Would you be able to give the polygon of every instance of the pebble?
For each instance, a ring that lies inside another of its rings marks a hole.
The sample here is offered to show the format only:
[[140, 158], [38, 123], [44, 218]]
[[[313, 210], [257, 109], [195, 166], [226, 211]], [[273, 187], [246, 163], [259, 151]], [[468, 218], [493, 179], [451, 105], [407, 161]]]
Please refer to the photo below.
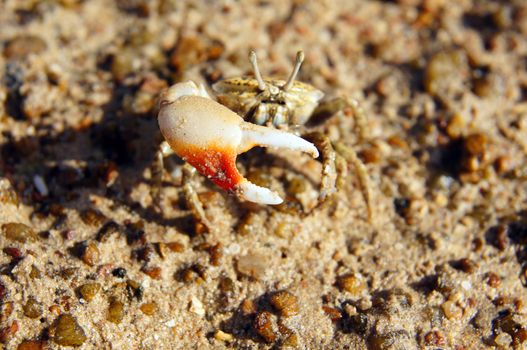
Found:
[[151, 302], [149, 303], [145, 303], [140, 306], [140, 310], [146, 315], [151, 316], [155, 314], [157, 312], [158, 308], [157, 304], [155, 302]]
[[31, 297], [29, 297], [26, 303], [23, 307], [24, 315], [32, 319], [36, 319], [42, 316], [43, 309], [42, 304], [38, 302], [35, 298]]
[[[19, 202], [19, 200], [18, 196], [16, 192], [13, 188], [9, 180], [4, 178], [0, 178], [0, 203], [4, 203], [11, 204], [18, 206]], [[0, 104], [1, 106], [1, 101], [0, 100]], [[0, 108], [0, 113], [1, 111], [1, 107]]]
[[166, 243], [167, 247], [173, 252], [179, 252], [177, 253], [183, 252], [185, 248], [184, 245], [178, 242], [168, 242], [170, 243]]
[[438, 331], [431, 331], [426, 334], [424, 338], [426, 344], [432, 346], [442, 346], [446, 345], [445, 338], [442, 332]]
[[93, 282], [95, 283], [87, 283], [80, 286], [78, 290], [81, 297], [88, 302], [91, 302], [95, 297], [101, 289], [101, 285], [98, 283]]
[[205, 316], [205, 310], [201, 301], [195, 297], [193, 296], [190, 302], [190, 311], [200, 316]]
[[272, 322], [272, 317], [271, 313], [267, 311], [264, 311], [257, 314], [254, 321], [253, 326], [255, 330], [266, 342], [271, 343], [277, 339], [277, 335], [273, 329]]
[[123, 267], [119, 267], [112, 270], [112, 275], [119, 278], [123, 278], [125, 277], [127, 272], [126, 269], [122, 268]]
[[494, 341], [498, 347], [499, 346], [505, 348], [509, 347], [512, 341], [512, 337], [508, 333], [502, 332], [501, 331], [494, 339]]
[[117, 324], [121, 323], [121, 322], [124, 317], [124, 305], [121, 301], [117, 300], [114, 296], [110, 300], [109, 304], [107, 320], [113, 323]]
[[366, 283], [364, 279], [361, 275], [357, 274], [352, 274], [348, 275], [342, 276], [338, 278], [338, 284], [341, 289], [350, 293], [355, 296], [359, 295], [364, 291], [366, 287]]
[[331, 321], [336, 322], [342, 318], [342, 313], [338, 310], [334, 308], [326, 306], [323, 306], [322, 308], [325, 314], [328, 315], [331, 320]]
[[298, 299], [295, 295], [287, 291], [281, 291], [276, 293], [272, 296], [270, 301], [273, 306], [277, 309], [282, 316], [287, 317], [292, 316], [298, 314], [299, 310]]
[[24, 224], [11, 222], [12, 223], [7, 223], [2, 225], [2, 229], [6, 238], [10, 240], [19, 241], [17, 242], [23, 243], [36, 241], [38, 237], [34, 230], [30, 227]]
[[214, 335], [215, 339], [226, 342], [230, 342], [234, 340], [234, 338], [232, 334], [224, 332], [220, 330], [217, 330]]
[[35, 175], [33, 178], [33, 182], [35, 186], [35, 187], [40, 194], [45, 197], [49, 195], [49, 191], [47, 186], [42, 176], [38, 175]]
[[433, 96], [445, 97], [444, 95], [463, 88], [462, 81], [468, 70], [468, 60], [463, 51], [459, 50], [453, 51], [441, 51], [434, 55], [428, 62], [425, 72], [424, 84], [427, 92]]
[[458, 306], [457, 306], [455, 302], [450, 300], [445, 302], [441, 305], [441, 307], [446, 317], [450, 320], [460, 319], [461, 318], [463, 314], [463, 310]]
[[46, 42], [41, 38], [35, 35], [27, 34], [23, 34], [15, 37], [9, 41], [6, 45], [4, 49], [4, 56], [8, 59], [21, 59], [31, 54], [36, 54], [41, 52], [45, 50], [47, 46]]
[[75, 318], [70, 314], [63, 314], [58, 317], [54, 323], [50, 328], [49, 332], [52, 340], [58, 345], [67, 346], [78, 347], [84, 344], [87, 338], [84, 330], [80, 326]]
[[91, 208], [83, 211], [82, 210], [81, 217], [82, 221], [86, 224], [92, 226], [99, 226], [103, 224], [107, 219], [107, 217], [99, 211]]
[[81, 258], [83, 262], [89, 266], [94, 266], [99, 262], [100, 258], [100, 253], [98, 248], [95, 242], [89, 242], [84, 249]]
[[23, 342], [18, 345], [17, 350], [45, 350], [49, 349], [48, 342], [43, 340], [24, 340]]
[[149, 276], [150, 278], [155, 279], [161, 279], [162, 268], [155, 266], [151, 266], [153, 267], [144, 267], [142, 270], [142, 272]]
[[237, 266], [237, 270], [242, 274], [259, 280], [264, 277], [268, 269], [268, 258], [262, 254], [258, 253], [249, 253], [249, 254], [242, 256], [238, 259]]
[[13, 320], [9, 325], [4, 327], [0, 329], [0, 343], [5, 343], [12, 339], [18, 331], [19, 329], [19, 324], [17, 320]]

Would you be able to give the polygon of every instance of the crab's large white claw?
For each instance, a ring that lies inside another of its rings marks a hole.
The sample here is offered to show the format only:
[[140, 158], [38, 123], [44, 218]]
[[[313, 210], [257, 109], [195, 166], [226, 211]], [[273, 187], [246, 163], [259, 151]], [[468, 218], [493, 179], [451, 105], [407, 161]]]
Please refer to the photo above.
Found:
[[284, 131], [245, 122], [242, 118], [229, 109], [210, 98], [203, 87], [192, 82], [174, 84], [161, 98], [160, 110], [158, 120], [161, 132], [175, 153], [220, 187], [235, 193], [242, 199], [263, 204], [278, 204], [283, 201], [278, 194], [268, 189], [252, 184], [239, 173], [236, 167], [236, 156], [256, 146], [284, 148], [306, 152], [318, 158], [318, 151], [313, 144], [299, 137]]

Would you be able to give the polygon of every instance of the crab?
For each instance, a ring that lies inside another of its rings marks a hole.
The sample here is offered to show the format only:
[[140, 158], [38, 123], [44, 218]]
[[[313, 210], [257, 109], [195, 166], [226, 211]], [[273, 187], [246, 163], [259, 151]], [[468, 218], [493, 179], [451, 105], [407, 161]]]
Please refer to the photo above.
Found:
[[346, 168], [345, 164], [350, 163], [355, 167], [368, 210], [368, 219], [372, 217], [368, 175], [365, 167], [352, 148], [341, 142], [332, 143], [327, 136], [319, 132], [300, 132], [314, 116], [335, 114], [349, 107], [355, 115], [359, 138], [363, 138], [366, 130], [364, 114], [356, 101], [342, 98], [321, 102], [324, 93], [311, 85], [295, 80], [304, 59], [303, 51], [298, 52], [293, 70], [286, 81], [275, 79], [263, 79], [259, 69], [255, 52], [250, 50], [249, 59], [254, 71], [254, 78], [234, 78], [219, 81], [212, 86], [217, 95], [217, 101], [211, 97], [204, 86], [191, 81], [175, 84], [161, 95], [158, 119], [160, 130], [165, 140], [156, 156], [157, 164], [154, 168], [153, 175], [157, 196], [163, 172], [163, 159], [174, 152], [187, 163], [183, 167], [183, 188], [186, 200], [195, 219], [209, 231], [212, 226], [192, 185], [191, 179], [196, 171], [205, 176], [222, 189], [234, 194], [241, 200], [267, 205], [278, 205], [284, 201], [276, 192], [252, 183], [241, 175], [236, 168], [236, 156], [256, 146], [288, 149], [307, 153], [317, 159], [321, 152], [323, 167], [318, 203], [313, 209], [319, 206], [335, 193], [341, 175]]

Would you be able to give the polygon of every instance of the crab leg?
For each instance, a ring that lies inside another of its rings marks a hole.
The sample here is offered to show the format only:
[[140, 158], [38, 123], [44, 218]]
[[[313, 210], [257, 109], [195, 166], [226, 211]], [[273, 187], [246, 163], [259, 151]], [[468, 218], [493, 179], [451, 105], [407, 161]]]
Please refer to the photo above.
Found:
[[[318, 151], [313, 144], [299, 137], [287, 132], [245, 122], [242, 118], [229, 109], [200, 93], [198, 86], [191, 82], [177, 84], [169, 89], [161, 103], [161, 107], [158, 117], [161, 132], [172, 149], [175, 153], [220, 187], [234, 193], [241, 199], [263, 204], [279, 204], [283, 201], [278, 194], [270, 190], [251, 183], [240, 174], [236, 167], [236, 156], [256, 146], [286, 148], [305, 152], [310, 154], [314, 157], [318, 157]], [[197, 93], [187, 94], [195, 87]], [[178, 93], [183, 90], [183, 94]]]

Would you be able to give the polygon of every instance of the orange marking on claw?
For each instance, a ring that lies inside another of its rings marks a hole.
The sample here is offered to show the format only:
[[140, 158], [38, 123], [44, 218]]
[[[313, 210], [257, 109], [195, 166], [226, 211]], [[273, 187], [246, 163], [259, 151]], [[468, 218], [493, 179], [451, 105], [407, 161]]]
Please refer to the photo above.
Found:
[[232, 149], [221, 148], [215, 145], [210, 145], [205, 148], [198, 147], [190, 145], [179, 146], [181, 157], [196, 168], [198, 172], [204, 175], [220, 187], [226, 190], [235, 190], [235, 187], [242, 181], [243, 177], [238, 171], [236, 167], [236, 151]]

